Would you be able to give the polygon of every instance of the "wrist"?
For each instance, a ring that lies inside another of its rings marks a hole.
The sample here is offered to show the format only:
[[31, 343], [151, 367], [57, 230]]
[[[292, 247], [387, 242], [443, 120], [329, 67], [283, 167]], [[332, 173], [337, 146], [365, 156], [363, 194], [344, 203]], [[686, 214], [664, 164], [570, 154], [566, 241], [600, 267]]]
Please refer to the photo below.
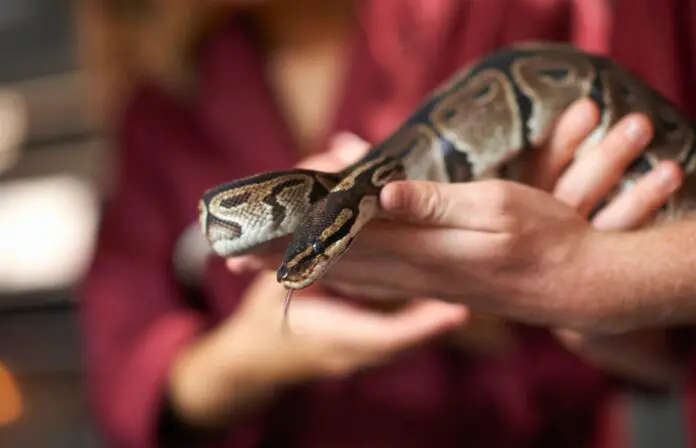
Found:
[[241, 351], [235, 349], [231, 339], [235, 338], [234, 334], [218, 329], [187, 346], [175, 359], [170, 371], [169, 398], [173, 410], [182, 421], [194, 427], [211, 428], [226, 424], [231, 420], [247, 413], [266, 402], [273, 393], [273, 385], [264, 383]]
[[689, 291], [693, 287], [684, 282], [691, 277], [685, 269], [690, 267], [688, 262], [680, 263], [680, 255], [684, 252], [683, 245], [674, 238], [670, 240], [665, 237], [665, 229], [653, 227], [642, 230], [627, 232], [611, 232], [593, 231], [580, 257], [581, 261], [573, 267], [580, 282], [568, 288], [575, 291], [575, 312], [584, 319], [583, 331], [607, 333], [620, 333], [647, 328], [666, 327], [684, 323], [679, 319], [690, 319], [689, 310], [693, 308]]
[[636, 313], [641, 302], [640, 294], [645, 292], [646, 280], [642, 265], [638, 261], [641, 255], [635, 252], [636, 245], [632, 233], [591, 231], [578, 268], [582, 272], [581, 279], [582, 285], [575, 290], [580, 293], [576, 300], [577, 307], [590, 309], [589, 315], [584, 315], [589, 319], [587, 328], [581, 329], [582, 332], [621, 333], [630, 331], [637, 323]]
[[601, 335], [562, 330], [556, 330], [556, 335], [566, 348], [591, 364], [625, 381], [629, 384], [641, 385], [658, 390], [666, 390], [680, 383], [685, 365], [678, 357], [669, 343], [667, 331], [656, 330], [626, 333], [619, 335]]

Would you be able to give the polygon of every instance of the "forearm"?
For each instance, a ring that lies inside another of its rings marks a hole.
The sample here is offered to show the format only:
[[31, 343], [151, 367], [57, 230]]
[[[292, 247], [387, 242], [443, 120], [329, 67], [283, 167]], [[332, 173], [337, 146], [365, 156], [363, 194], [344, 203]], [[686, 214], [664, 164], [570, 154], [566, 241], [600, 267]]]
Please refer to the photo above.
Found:
[[596, 297], [597, 301], [592, 308], [598, 311], [598, 321], [602, 331], [621, 332], [634, 329], [662, 327], [696, 323], [696, 281], [694, 275], [696, 271], [696, 218], [691, 218], [683, 221], [664, 224], [629, 233], [618, 233], [599, 236], [600, 241], [591, 252], [591, 259], [582, 280], [585, 284], [582, 289], [586, 298]]
[[636, 332], [613, 336], [585, 334], [569, 331], [556, 332], [560, 339], [568, 349], [587, 362], [626, 381], [650, 387], [655, 387], [663, 390], [668, 389], [680, 382], [684, 369], [683, 361], [671, 345], [667, 331], [654, 330], [656, 331]]
[[[271, 399], [276, 386], [270, 377], [261, 374], [250, 357], [244, 355], [244, 347], [234, 342], [235, 336], [234, 329], [224, 328], [225, 331], [217, 330], [195, 342], [178, 356], [171, 368], [169, 397], [173, 412], [185, 425], [202, 430], [211, 430], [228, 425], [238, 418], [243, 418], [264, 405]], [[222, 338], [228, 339], [222, 344]]]

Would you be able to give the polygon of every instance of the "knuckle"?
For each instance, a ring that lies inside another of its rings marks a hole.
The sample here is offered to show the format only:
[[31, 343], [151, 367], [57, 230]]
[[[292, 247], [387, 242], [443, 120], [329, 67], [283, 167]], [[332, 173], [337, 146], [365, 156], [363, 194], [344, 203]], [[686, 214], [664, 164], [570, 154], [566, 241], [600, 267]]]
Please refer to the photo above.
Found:
[[496, 248], [496, 253], [500, 255], [504, 260], [505, 254], [509, 254], [517, 246], [519, 239], [517, 234], [512, 232], [507, 232], [496, 235], [496, 243], [494, 247]]
[[509, 211], [511, 204], [511, 193], [509, 184], [505, 181], [498, 179], [494, 179], [489, 181], [488, 180], [487, 192], [485, 200], [487, 200], [491, 206], [501, 212]]
[[324, 371], [327, 376], [332, 377], [342, 377], [348, 375], [354, 371], [355, 367], [355, 363], [351, 361], [348, 357], [342, 356], [331, 356], [326, 359], [324, 364]]
[[578, 198], [572, 207], [576, 210], [576, 212], [585, 217], [589, 216], [593, 211], [596, 207], [600, 205], [600, 200], [594, 196], [586, 196]]
[[428, 221], [435, 222], [441, 221], [445, 213], [446, 204], [442, 195], [438, 187], [434, 184], [430, 182], [424, 182], [423, 184], [422, 193], [417, 208], [420, 213], [422, 218]]
[[572, 207], [576, 207], [579, 203], [578, 192], [580, 189], [575, 177], [570, 177], [564, 176], [557, 183], [553, 191], [553, 196], [557, 199]]
[[583, 334], [575, 331], [570, 330], [566, 330], [557, 332], [557, 336], [560, 341], [569, 349], [574, 350], [578, 350], [582, 348], [585, 343], [585, 338]]
[[517, 241], [518, 236], [522, 233], [523, 229], [522, 220], [514, 214], [504, 213], [497, 216], [497, 226], [500, 230], [501, 238], [501, 243], [508, 247], [513, 243]]
[[519, 229], [521, 223], [518, 214], [514, 213], [515, 205], [515, 191], [512, 183], [502, 180], [495, 179], [490, 181], [488, 192], [483, 200], [487, 201], [490, 208], [495, 216], [498, 228], [504, 231], [514, 233]]

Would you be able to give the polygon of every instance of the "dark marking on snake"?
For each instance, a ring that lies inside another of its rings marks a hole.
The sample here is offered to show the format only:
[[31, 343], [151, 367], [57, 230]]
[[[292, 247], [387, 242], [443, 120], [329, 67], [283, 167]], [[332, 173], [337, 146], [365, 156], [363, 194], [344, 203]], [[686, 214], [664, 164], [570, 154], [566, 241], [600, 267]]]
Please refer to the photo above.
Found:
[[536, 71], [538, 75], [543, 78], [548, 78], [556, 82], [562, 82], [567, 81], [569, 76], [570, 72], [568, 68], [549, 68], [545, 69], [540, 69]]
[[653, 166], [650, 160], [644, 155], [639, 155], [636, 159], [629, 164], [626, 171], [633, 172], [642, 174], [646, 174], [652, 170]]
[[[288, 287], [303, 288], [320, 278], [331, 263], [344, 253], [346, 245], [339, 247], [333, 243], [351, 242], [364, 197], [378, 195], [382, 184], [394, 180], [392, 167], [381, 161], [398, 162], [407, 172], [424, 173], [454, 182], [475, 180], [474, 173], [491, 173], [499, 177], [513, 174], [533, 146], [530, 137], [541, 135], [540, 122], [531, 119], [541, 117], [546, 124], [559, 117], [563, 108], [585, 95], [596, 103], [609, 128], [630, 112], [647, 112], [654, 120], [655, 138], [644, 154], [636, 158], [627, 169], [623, 181], [633, 181], [651, 170], [662, 160], [673, 160], [680, 163], [687, 176], [693, 175], [693, 159], [696, 155], [695, 126], [674, 104], [610, 58], [585, 52], [572, 46], [557, 41], [502, 48], [488, 54], [441, 84], [385, 139], [375, 145], [364, 157], [337, 173], [320, 173], [308, 170], [291, 170], [261, 174], [217, 186], [204, 194], [201, 213], [209, 212], [208, 226], [218, 226], [207, 233], [208, 238], [233, 238], [242, 230], [235, 220], [247, 229], [272, 220], [277, 226], [285, 222], [289, 210], [280, 204], [283, 190], [306, 182], [292, 194], [295, 209], [309, 209], [298, 228], [282, 229], [293, 234], [284, 262], [278, 270], [278, 279]], [[262, 216], [235, 216], [234, 209], [215, 217], [207, 207], [210, 200], [230, 195], [221, 205], [232, 208], [246, 199], [246, 190], [255, 192], [249, 200], [266, 195], [263, 200], [272, 207], [255, 207], [267, 214]], [[453, 104], [463, 89], [468, 93], [462, 101], [477, 102], [481, 108], [492, 93], [506, 93], [505, 104], [497, 103], [493, 106], [509, 109], [489, 120], [463, 108], [463, 103]], [[668, 217], [696, 211], [693, 193], [685, 190], [662, 208]], [[426, 140], [435, 135], [440, 145], [424, 145], [422, 140], [408, 137], [425, 126], [429, 127]], [[408, 163], [432, 163], [434, 159], [419, 152], [439, 148], [441, 158], [436, 165], [413, 167]], [[505, 92], [495, 92], [497, 85], [483, 83], [481, 76], [498, 80], [505, 76]], [[501, 144], [520, 146], [498, 148], [486, 158], [483, 153], [495, 141]], [[263, 184], [267, 179], [281, 184], [272, 190]], [[345, 178], [350, 179], [339, 190], [334, 187]], [[594, 216], [607, 202], [602, 202], [591, 212]], [[532, 57], [531, 65], [517, 62]], [[432, 123], [434, 110], [440, 123]], [[506, 132], [522, 132], [518, 135], [500, 135]], [[448, 140], [444, 135], [456, 135], [458, 139]], [[252, 189], [265, 188], [262, 196]], [[217, 244], [220, 252], [227, 250], [225, 245]], [[415, 149], [420, 157], [408, 157]], [[607, 195], [609, 202], [619, 190]], [[522, 73], [516, 67], [533, 69]], [[447, 103], [447, 111], [439, 109]], [[243, 234], [239, 246], [244, 247]], [[489, 170], [498, 167], [497, 174]], [[463, 143], [457, 147], [460, 137]]]
[[475, 99], [479, 99], [490, 93], [491, 88], [490, 84], [489, 84], [482, 87], [477, 91], [473, 94], [473, 95]]
[[447, 175], [450, 182], [462, 182], [470, 180], [472, 177], [472, 170], [471, 163], [466, 153], [458, 150], [453, 143], [444, 137], [440, 136], [441, 149], [445, 160], [451, 160], [453, 163], [446, 164]]
[[[679, 164], [682, 169], [686, 170], [691, 163], [693, 158], [696, 157], [696, 139], [695, 139], [691, 146], [687, 152], [684, 156], [680, 158]], [[692, 132], [696, 133], [696, 127]]]
[[654, 123], [661, 128], [665, 134], [670, 135], [674, 134], [681, 131], [681, 126], [676, 120], [668, 118], [664, 113], [658, 113], [655, 118], [658, 123]]
[[590, 88], [589, 97], [591, 99], [596, 103], [600, 110], [605, 110], [607, 105], [604, 95], [604, 84], [602, 80], [601, 75], [602, 70], [597, 70]]
[[239, 237], [242, 233], [242, 229], [240, 225], [234, 222], [226, 221], [221, 220], [211, 215], [207, 222], [206, 233], [212, 226], [224, 227], [230, 231], [229, 236], [233, 238]]
[[628, 103], [632, 103], [635, 96], [635, 94], [626, 84], [622, 83], [617, 83], [617, 90], [618, 94], [622, 97], [624, 101]]
[[277, 201], [277, 198], [283, 190], [300, 185], [304, 184], [306, 180], [298, 179], [292, 179], [276, 185], [273, 189], [271, 193], [264, 198], [263, 202], [271, 206], [272, 217], [274, 228], [278, 229], [285, 218], [286, 214], [286, 208]]
[[243, 204], [248, 201], [251, 197], [251, 192], [245, 192], [238, 195], [233, 196], [225, 198], [220, 201], [220, 207], [227, 209], [231, 209]]

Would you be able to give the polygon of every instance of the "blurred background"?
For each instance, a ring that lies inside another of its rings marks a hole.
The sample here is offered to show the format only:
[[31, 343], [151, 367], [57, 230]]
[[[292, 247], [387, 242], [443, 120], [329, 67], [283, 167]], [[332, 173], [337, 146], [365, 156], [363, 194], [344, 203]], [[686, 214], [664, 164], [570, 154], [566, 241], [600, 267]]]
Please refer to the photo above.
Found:
[[86, 109], [84, 86], [76, 55], [73, 4], [70, 0], [2, 0], [0, 4], [0, 447], [77, 447], [100, 446], [90, 426], [81, 390], [79, 340], [75, 319], [72, 289], [89, 261], [102, 198], [108, 189], [108, 173], [104, 169], [108, 149], [97, 133]]
[[[89, 262], [102, 204], [109, 192], [109, 147], [91, 119], [86, 102], [86, 84], [80, 70], [75, 41], [73, 2], [69, 0], [2, 0], [0, 4], [0, 447], [101, 447], [98, 435], [91, 424], [82, 389], [79, 334], [77, 330], [73, 289]], [[625, 397], [631, 409], [629, 415], [635, 447], [666, 446], [685, 446], [679, 412], [680, 404], [676, 398], [657, 400], [650, 397]]]

